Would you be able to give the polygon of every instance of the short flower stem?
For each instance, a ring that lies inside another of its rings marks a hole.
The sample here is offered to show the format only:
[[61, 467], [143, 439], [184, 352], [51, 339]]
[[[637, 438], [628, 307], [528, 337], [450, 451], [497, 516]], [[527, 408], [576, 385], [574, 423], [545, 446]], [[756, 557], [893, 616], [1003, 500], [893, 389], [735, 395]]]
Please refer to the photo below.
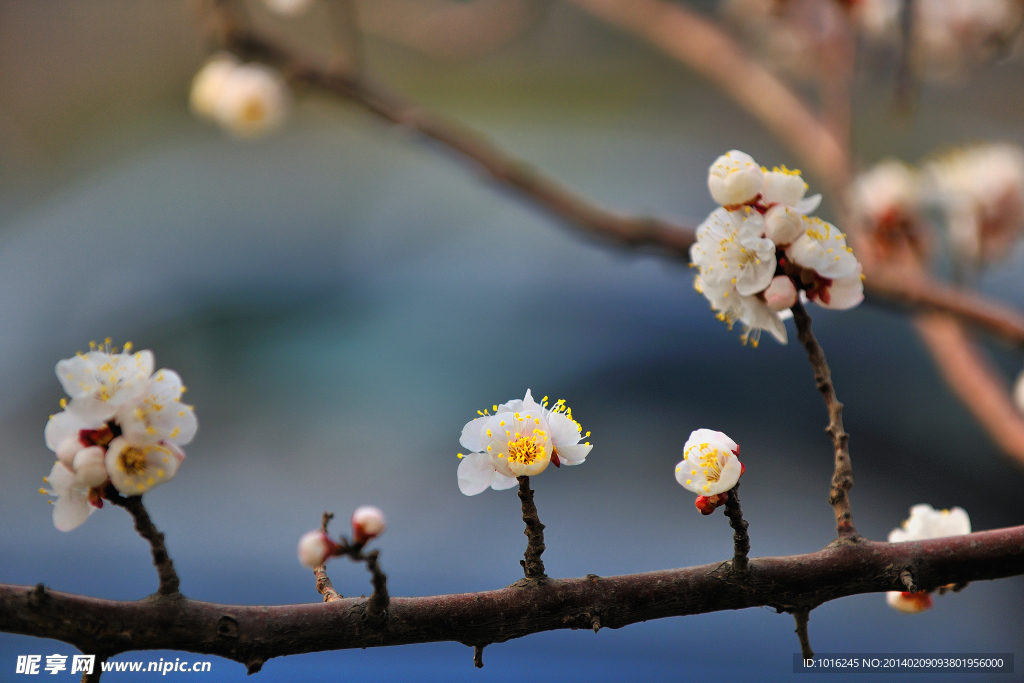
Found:
[[124, 508], [132, 515], [136, 532], [150, 543], [154, 566], [158, 571], [159, 585], [156, 595], [160, 597], [180, 596], [179, 589], [180, 582], [166, 548], [163, 533], [159, 532], [151, 520], [140, 496], [123, 497], [113, 486], [108, 484], [103, 494], [104, 498], [114, 505]]
[[750, 550], [750, 544], [747, 530], [748, 524], [743, 518], [738, 495], [739, 482], [730, 490], [725, 506], [725, 515], [729, 518], [729, 522], [734, 531], [734, 557], [732, 567], [736, 573], [746, 573], [748, 569], [748, 554]]
[[373, 590], [366, 607], [366, 617], [372, 621], [382, 621], [386, 614], [390, 601], [387, 589], [387, 577], [381, 570], [377, 561], [379, 551], [375, 550], [364, 555], [360, 553], [353, 558], [364, 561], [371, 576]]
[[519, 485], [519, 495], [522, 505], [523, 520], [526, 525], [525, 534], [528, 538], [528, 543], [525, 553], [525, 559], [520, 561], [527, 579], [546, 579], [545, 569], [541, 557], [545, 549], [543, 535], [544, 525], [540, 522], [537, 510], [533, 498], [533, 492], [529, 485], [529, 477], [521, 476], [517, 478]]
[[[343, 596], [334, 589], [331, 581], [327, 575], [325, 565], [322, 564], [315, 567], [313, 571], [316, 578], [316, 590], [323, 596], [324, 602], [330, 602], [342, 599]], [[326, 533], [328, 524], [334, 516], [333, 514], [325, 511], [322, 516], [321, 531]]]
[[837, 399], [829, 367], [824, 354], [811, 329], [811, 319], [799, 299], [792, 308], [799, 338], [807, 351], [813, 370], [818, 389], [824, 399], [829, 413], [830, 421], [826, 430], [833, 440], [835, 455], [835, 467], [832, 481], [829, 501], [835, 511], [837, 534], [840, 539], [856, 539], [858, 535], [853, 523], [849, 496], [849, 492], [853, 485], [852, 467], [849, 455], [848, 444], [849, 435], [844, 431], [842, 419], [842, 404]]
[[808, 632], [809, 610], [804, 609], [793, 612], [796, 624], [795, 632], [798, 636], [801, 647], [802, 655], [804, 659], [808, 659], [813, 658], [814, 654], [809, 641]]

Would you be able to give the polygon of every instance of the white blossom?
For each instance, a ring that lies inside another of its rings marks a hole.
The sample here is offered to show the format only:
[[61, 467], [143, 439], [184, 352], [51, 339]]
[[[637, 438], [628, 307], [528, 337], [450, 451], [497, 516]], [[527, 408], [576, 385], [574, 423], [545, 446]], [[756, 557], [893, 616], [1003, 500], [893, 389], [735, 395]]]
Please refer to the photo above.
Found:
[[773, 242], [776, 246], [785, 247], [797, 240], [804, 232], [803, 215], [793, 207], [782, 204], [777, 204], [767, 210], [764, 216], [765, 228], [765, 237]]
[[40, 488], [38, 492], [58, 498], [54, 504], [53, 517], [54, 527], [61, 531], [70, 531], [81, 525], [95, 509], [88, 501], [88, 489], [77, 483], [75, 473], [68, 467], [59, 461], [54, 464], [49, 475], [44, 478], [44, 483], [49, 484], [50, 489]]
[[89, 511], [82, 507], [82, 501], [91, 501], [99, 505], [108, 480], [124, 495], [135, 496], [173, 478], [185, 456], [179, 447], [193, 439], [197, 424], [192, 408], [179, 400], [185, 389], [176, 373], [165, 368], [153, 373], [153, 354], [147, 350], [130, 355], [130, 343], [121, 354], [111, 350], [108, 339], [104, 347], [57, 362], [56, 371], [72, 401], [62, 400], [63, 411], [51, 416], [44, 430], [45, 444], [57, 454], [58, 462], [50, 476], [52, 490], [42, 490], [58, 497], [54, 524], [63, 529], [75, 528], [84, 520]]
[[271, 11], [279, 15], [292, 17], [300, 15], [306, 12], [313, 3], [313, 0], [264, 0], [265, 6]]
[[136, 397], [144, 389], [143, 385], [153, 372], [154, 360], [150, 351], [113, 353], [97, 350], [92, 350], [58, 362], [55, 371], [65, 391], [71, 399], [66, 411], [76, 414], [85, 420], [105, 420], [114, 416], [120, 406]]
[[516, 486], [516, 477], [539, 474], [552, 462], [557, 465], [576, 465], [584, 462], [592, 447], [589, 443], [579, 443], [584, 436], [581, 426], [572, 418], [571, 409], [560, 399], [549, 410], [546, 397], [538, 404], [528, 389], [524, 398], [493, 406], [493, 411], [478, 411], [480, 416], [465, 425], [460, 440], [461, 445], [472, 452], [459, 455], [458, 482], [461, 491], [466, 495], [476, 495], [489, 487], [497, 491]]
[[951, 244], [957, 257], [975, 266], [1004, 257], [1024, 230], [1024, 150], [1015, 145], [1002, 143], [976, 146], [954, 151], [927, 165], [932, 199], [944, 210]]
[[822, 198], [819, 193], [804, 199], [808, 186], [802, 177], [800, 170], [790, 170], [783, 164], [781, 167], [775, 167], [770, 171], [762, 167], [764, 178], [762, 194], [762, 202], [769, 207], [780, 205], [789, 206], [800, 213], [805, 214], [815, 210], [820, 204]]
[[214, 55], [206, 63], [196, 74], [193, 79], [190, 92], [190, 105], [193, 111], [198, 115], [211, 120], [215, 117], [217, 102], [225, 82], [240, 62], [233, 54], [221, 52]]
[[694, 281], [694, 289], [707, 298], [718, 319], [726, 323], [730, 330], [737, 321], [744, 325], [744, 331], [740, 338], [744, 344], [749, 343], [756, 348], [759, 344], [761, 330], [766, 330], [781, 344], [788, 344], [788, 335], [783, 321], [778, 312], [774, 310], [761, 298], [763, 294], [748, 296], [740, 296], [734, 289], [723, 291], [717, 288], [707, 288], [699, 274]]
[[853, 207], [871, 228], [882, 229], [893, 227], [912, 219], [918, 213], [921, 196], [920, 180], [917, 172], [911, 167], [895, 159], [887, 159], [858, 175], [853, 184]]
[[749, 155], [737, 150], [731, 150], [715, 160], [709, 169], [708, 180], [708, 188], [714, 200], [724, 206], [738, 206], [755, 200], [762, 191], [764, 180], [764, 174], [761, 167]]
[[706, 429], [699, 429], [692, 432], [684, 447], [684, 459], [675, 467], [675, 477], [678, 483], [687, 489], [701, 496], [712, 496], [726, 492], [735, 486], [744, 469], [738, 458], [739, 446], [724, 433]]
[[333, 555], [336, 545], [324, 531], [311, 531], [301, 536], [297, 549], [299, 564], [311, 569], [324, 564], [327, 558]]
[[361, 506], [354, 511], [351, 519], [351, 523], [354, 539], [358, 542], [362, 542], [379, 536], [386, 529], [386, 520], [384, 514], [379, 508], [372, 506]]
[[290, 96], [286, 85], [278, 72], [267, 66], [255, 63], [247, 63], [235, 67], [224, 80], [215, 100], [214, 119], [229, 132], [237, 137], [252, 137], [267, 133], [283, 123], [290, 106]]
[[749, 207], [738, 210], [732, 211], [721, 208], [713, 212], [696, 230], [696, 240], [690, 250], [691, 262], [698, 268], [704, 289], [713, 291], [715, 295], [727, 298], [734, 289], [740, 296], [749, 296], [764, 290], [771, 281], [776, 269], [775, 243], [764, 237], [764, 219], [758, 211]]
[[969, 517], [965, 510], [959, 507], [943, 510], [936, 510], [927, 504], [917, 504], [910, 509], [910, 517], [902, 523], [901, 527], [892, 530], [888, 537], [890, 543], [925, 540], [968, 534], [972, 531]]

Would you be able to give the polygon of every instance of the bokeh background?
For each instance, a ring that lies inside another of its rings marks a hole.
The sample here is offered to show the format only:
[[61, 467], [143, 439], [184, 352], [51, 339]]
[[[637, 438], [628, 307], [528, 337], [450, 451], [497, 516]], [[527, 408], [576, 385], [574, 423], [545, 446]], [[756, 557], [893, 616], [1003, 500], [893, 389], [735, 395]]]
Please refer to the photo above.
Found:
[[[276, 604], [319, 601], [311, 575], [295, 562], [295, 541], [329, 509], [344, 519], [358, 504], [380, 505], [391, 524], [379, 543], [392, 594], [410, 596], [500, 588], [518, 579], [525, 541], [514, 491], [464, 497], [455, 485], [459, 431], [478, 409], [532, 392], [567, 399], [596, 446], [584, 467], [549, 470], [532, 481], [549, 548], [543, 558], [551, 576], [613, 575], [718, 561], [731, 555], [731, 532], [723, 515], [702, 518], [671, 474], [688, 433], [699, 426], [725, 431], [743, 445], [743, 503], [755, 556], [810, 552], [834, 538], [827, 486], [832, 468], [824, 408], [799, 345], [746, 347], [709, 313], [685, 266], [587, 241], [408, 132], [387, 129], [346, 104], [301, 93], [287, 127], [270, 138], [241, 144], [188, 114], [188, 83], [208, 51], [189, 5], [128, 0], [3, 0], [0, 9], [0, 581], [123, 600], [141, 599], [157, 586], [148, 551], [122, 510], [105, 508], [72, 534], [55, 531], [39, 485], [53, 462], [41, 432], [62, 394], [52, 366], [97, 338], [129, 339], [183, 376], [201, 425], [177, 480], [146, 495], [189, 597], [223, 603]], [[556, 4], [520, 39], [472, 60], [439, 59], [369, 38], [370, 71], [418, 100], [468, 123], [597, 202], [623, 210], [698, 221], [715, 206], [704, 188], [707, 165], [725, 149], [742, 148], [764, 164], [799, 165], [763, 129], [710, 86], [640, 43], [606, 29], [573, 8]], [[915, 503], [966, 507], [977, 530], [1024, 521], [1024, 473], [1000, 454], [947, 390], [902, 313], [866, 304], [848, 314], [812, 310], [843, 403], [856, 479], [852, 497], [858, 530], [882, 540]], [[449, 643], [271, 659], [259, 680], [686, 680], [705, 676], [789, 681], [796, 644], [792, 617], [761, 609], [664, 620], [613, 630], [544, 633], [486, 648], [484, 670], [473, 669], [471, 649]], [[920, 616], [896, 614], [877, 593], [827, 603], [811, 615], [811, 643], [822, 652], [1024, 652], [1024, 578], [973, 584]], [[866, 71], [857, 82], [855, 147], [865, 164], [891, 153], [913, 162], [938, 147], [979, 139], [1024, 142], [1024, 65], [1015, 61], [982, 71], [968, 83], [924, 87], [914, 116], [893, 116], [889, 75]], [[1019, 250], [980, 279], [980, 289], [1024, 305], [1024, 257]], [[13, 680], [16, 655], [77, 652], [64, 643], [0, 634], [0, 681]], [[339, 560], [328, 571], [345, 596], [369, 592], [363, 568]], [[316, 11], [287, 29], [314, 43], [324, 40]], [[243, 680], [243, 665], [215, 658], [209, 681]], [[1010, 378], [1020, 369], [1020, 358], [995, 344], [991, 350]], [[198, 656], [157, 651], [120, 655], [125, 661]]]

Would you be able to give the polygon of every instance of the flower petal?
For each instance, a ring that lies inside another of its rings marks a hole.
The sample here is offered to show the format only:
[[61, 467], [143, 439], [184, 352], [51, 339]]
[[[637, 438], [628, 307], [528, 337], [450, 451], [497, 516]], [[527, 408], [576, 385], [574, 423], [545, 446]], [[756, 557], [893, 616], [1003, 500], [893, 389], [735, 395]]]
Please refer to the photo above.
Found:
[[472, 420], [464, 426], [460, 440], [460, 444], [468, 450], [476, 452], [484, 450], [485, 445], [482, 441], [482, 433], [487, 422], [493, 416], [483, 416]]
[[488, 488], [494, 482], [496, 473], [489, 457], [482, 453], [471, 453], [464, 456], [461, 460], [457, 470], [458, 484], [460, 490], [464, 495], [471, 496], [479, 494]]

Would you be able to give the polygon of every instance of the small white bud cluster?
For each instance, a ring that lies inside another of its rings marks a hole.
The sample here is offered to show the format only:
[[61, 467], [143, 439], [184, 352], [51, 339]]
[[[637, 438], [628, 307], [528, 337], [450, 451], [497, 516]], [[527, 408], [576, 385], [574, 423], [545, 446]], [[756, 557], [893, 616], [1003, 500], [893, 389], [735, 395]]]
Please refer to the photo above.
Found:
[[197, 429], [197, 423], [192, 407], [180, 401], [185, 388], [176, 372], [164, 369], [154, 372], [154, 358], [150, 351], [130, 353], [131, 345], [127, 343], [120, 353], [110, 348], [108, 339], [104, 345], [56, 363], [56, 374], [71, 400], [61, 402], [64, 410], [50, 417], [44, 430], [45, 443], [58, 457], [45, 481], [51, 488], [40, 488], [41, 493], [57, 497], [52, 518], [57, 529], [67, 532], [82, 524], [95, 509], [102, 506], [103, 490], [109, 482], [124, 496], [137, 496], [173, 478], [185, 456], [180, 447], [191, 441]]
[[309, 531], [300, 538], [297, 549], [298, 560], [301, 565], [311, 569], [324, 565], [328, 558], [356, 552], [369, 541], [381, 535], [386, 529], [386, 520], [382, 510], [373, 506], [361, 506], [356, 509], [351, 517], [352, 537], [351, 545], [343, 538], [340, 543], [334, 541], [322, 530]]
[[190, 104], [193, 112], [202, 117], [216, 122], [235, 137], [244, 138], [259, 136], [279, 127], [287, 117], [291, 101], [290, 93], [283, 79], [277, 71], [265, 65], [256, 63], [240, 63], [236, 57], [227, 53], [219, 53], [210, 58], [193, 79], [190, 95]]
[[731, 326], [738, 320], [746, 327], [742, 340], [757, 345], [761, 330], [767, 330], [781, 343], [787, 343], [787, 332], [779, 312], [794, 306], [800, 289], [810, 299], [827, 308], [842, 310], [854, 307], [863, 300], [862, 268], [837, 227], [807, 214], [819, 207], [821, 195], [804, 198], [807, 187], [799, 171], [778, 166], [770, 171], [758, 165], [749, 155], [734, 149], [714, 161], [709, 170], [708, 185], [712, 197], [722, 205], [699, 226], [690, 253], [692, 266], [700, 269], [693, 286], [710, 301], [719, 318]]

